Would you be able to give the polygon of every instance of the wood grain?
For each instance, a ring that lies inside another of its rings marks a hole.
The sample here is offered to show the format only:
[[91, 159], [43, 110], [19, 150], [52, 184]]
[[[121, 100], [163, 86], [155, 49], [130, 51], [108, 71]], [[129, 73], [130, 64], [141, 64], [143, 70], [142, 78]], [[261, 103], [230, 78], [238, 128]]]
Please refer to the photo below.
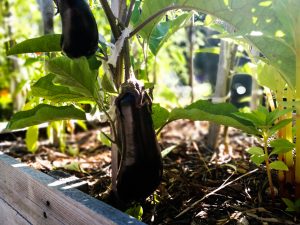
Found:
[[[1, 153], [0, 156], [0, 198], [2, 198], [2, 203], [0, 200], [0, 209], [9, 204], [12, 209], [17, 213], [15, 214], [10, 210], [8, 214], [0, 212], [0, 224], [6, 225], [5, 223], [1, 223], [1, 221], [12, 221], [21, 217], [30, 224], [44, 225], [68, 224], [72, 225], [115, 224], [144, 224], [135, 219], [106, 204], [87, 195], [73, 188], [68, 189], [66, 182], [58, 182], [53, 178], [45, 174], [35, 170], [25, 165], [6, 155]], [[7, 223], [8, 225], [15, 224], [23, 224], [22, 223]]]

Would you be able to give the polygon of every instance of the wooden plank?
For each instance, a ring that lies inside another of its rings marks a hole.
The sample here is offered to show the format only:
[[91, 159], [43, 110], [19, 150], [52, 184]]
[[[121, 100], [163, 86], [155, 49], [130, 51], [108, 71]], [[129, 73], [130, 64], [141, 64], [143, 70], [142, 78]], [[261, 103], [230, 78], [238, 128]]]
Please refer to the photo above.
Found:
[[111, 224], [129, 224], [138, 225], [143, 223], [96, 199], [76, 189], [68, 187], [68, 183], [62, 180], [58, 181], [47, 175], [31, 168], [0, 152], [0, 197], [11, 206], [26, 220], [33, 224], [57, 225], [66, 224], [74, 225]]
[[2, 199], [0, 197], [0, 224], [3, 225], [31, 225], [31, 223], [24, 218], [12, 207], [6, 202]]

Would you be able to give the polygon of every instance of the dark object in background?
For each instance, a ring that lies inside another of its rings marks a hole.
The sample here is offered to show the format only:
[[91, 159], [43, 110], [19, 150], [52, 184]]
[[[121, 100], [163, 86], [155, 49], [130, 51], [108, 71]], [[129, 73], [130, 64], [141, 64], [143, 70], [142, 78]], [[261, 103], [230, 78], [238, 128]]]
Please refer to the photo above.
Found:
[[231, 94], [230, 98], [230, 102], [238, 108], [249, 107], [250, 105], [250, 100], [252, 93], [252, 76], [248, 74], [237, 74], [235, 75], [234, 75], [231, 82], [231, 86], [230, 90]]
[[[219, 54], [212, 53], [208, 52], [200, 52], [195, 54], [194, 63], [195, 78], [201, 83], [202, 82], [207, 82], [211, 84], [213, 88], [215, 87], [216, 83], [216, 79], [217, 75], [219, 58]], [[205, 27], [201, 27], [200, 30], [203, 36], [203, 45], [200, 46], [200, 49], [205, 48], [210, 48], [219, 47], [220, 41], [220, 39], [212, 37], [215, 35], [221, 34], [219, 32], [210, 28]], [[235, 64], [235, 66], [242, 66], [249, 62], [250, 62], [250, 60], [247, 55], [244, 51], [242, 56], [240, 56], [236, 57]]]
[[129, 81], [122, 85], [122, 91], [116, 100], [116, 107], [117, 119], [118, 135], [122, 153], [119, 165], [119, 170], [117, 176], [116, 192], [117, 198], [124, 202], [128, 202], [136, 200], [143, 200], [150, 195], [157, 187], [161, 181], [163, 168], [160, 148], [157, 142], [151, 114], [151, 107], [152, 103], [150, 98], [142, 87], [135, 82]]
[[58, 8], [58, 12], [60, 13], [62, 22], [62, 31], [61, 46], [63, 51], [68, 57], [73, 58], [77, 58], [83, 56], [87, 57], [93, 55], [96, 51], [98, 47], [98, 30], [96, 22], [87, 2], [84, 0], [54, 0], [54, 1]]

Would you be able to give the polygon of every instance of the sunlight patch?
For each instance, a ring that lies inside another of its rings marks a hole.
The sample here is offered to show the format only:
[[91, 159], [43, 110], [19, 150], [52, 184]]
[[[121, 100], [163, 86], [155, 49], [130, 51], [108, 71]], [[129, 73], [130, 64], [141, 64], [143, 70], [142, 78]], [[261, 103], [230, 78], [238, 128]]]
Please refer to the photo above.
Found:
[[265, 7], [267, 7], [271, 5], [272, 3], [272, 1], [262, 1], [264, 2], [260, 2], [259, 5]]
[[276, 37], [280, 37], [280, 38], [285, 36], [285, 33], [281, 30], [277, 30], [275, 34]]
[[264, 34], [260, 31], [251, 31], [250, 35], [253, 36], [261, 36]]

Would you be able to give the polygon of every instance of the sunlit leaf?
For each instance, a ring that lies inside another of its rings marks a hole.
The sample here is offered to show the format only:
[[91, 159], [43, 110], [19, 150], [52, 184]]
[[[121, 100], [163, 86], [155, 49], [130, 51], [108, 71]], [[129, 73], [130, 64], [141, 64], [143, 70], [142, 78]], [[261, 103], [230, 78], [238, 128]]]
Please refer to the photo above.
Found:
[[56, 76], [55, 74], [49, 74], [39, 79], [32, 87], [32, 93], [34, 96], [41, 97], [47, 100], [51, 100], [51, 101], [56, 103], [75, 102], [92, 101], [93, 99], [94, 98], [89, 98], [85, 96], [80, 92], [76, 92], [74, 91], [69, 87], [54, 83]]
[[262, 164], [266, 159], [266, 155], [251, 155], [250, 160], [255, 164], [258, 166]]
[[38, 147], [38, 142], [39, 130], [38, 126], [34, 125], [36, 126], [31, 126], [27, 129], [26, 134], [25, 140], [26, 146], [29, 152], [34, 153], [37, 151]]
[[149, 47], [151, 51], [156, 56], [159, 50], [167, 39], [180, 28], [190, 19], [192, 14], [188, 13], [186, 13], [177, 17], [176, 19], [163, 22], [157, 24], [154, 29], [150, 36], [149, 41]]
[[169, 116], [169, 111], [166, 109], [162, 107], [158, 104], [155, 104], [155, 102], [152, 106], [152, 117], [153, 121], [154, 129], [157, 129], [161, 127], [166, 124]]
[[286, 126], [287, 125], [292, 122], [292, 119], [284, 119], [286, 120], [282, 120], [275, 125], [270, 129], [269, 133], [270, 137], [272, 135], [276, 132], [281, 128]]
[[269, 165], [271, 169], [286, 171], [288, 171], [288, 168], [286, 164], [282, 161], [275, 161], [269, 164]]
[[49, 105], [43, 104], [41, 104], [30, 110], [17, 112], [17, 113], [13, 115], [13, 116], [8, 124], [7, 129], [11, 130], [18, 129], [30, 126], [37, 125], [42, 123], [47, 122], [58, 120], [64, 120], [73, 119], [84, 120], [86, 119], [85, 114], [83, 111], [71, 105], [72, 106], [65, 106], [57, 107]]
[[61, 35], [59, 34], [49, 34], [43, 36], [31, 39], [28, 39], [14, 46], [8, 51], [7, 55], [29, 53], [48, 52], [61, 51], [60, 42]]
[[259, 147], [252, 147], [246, 150], [249, 154], [254, 155], [263, 155], [264, 153], [263, 149]]

